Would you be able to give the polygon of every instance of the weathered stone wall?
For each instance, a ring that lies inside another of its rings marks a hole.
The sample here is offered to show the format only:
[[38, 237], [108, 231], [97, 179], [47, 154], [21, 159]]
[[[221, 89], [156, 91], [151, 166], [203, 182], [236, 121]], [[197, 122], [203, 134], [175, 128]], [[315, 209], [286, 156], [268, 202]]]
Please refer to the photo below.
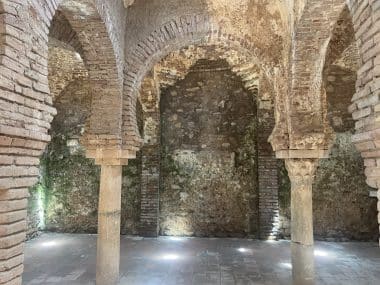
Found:
[[160, 204], [160, 233], [164, 235], [215, 236], [243, 236], [258, 234], [258, 190], [257, 186], [256, 113], [255, 98], [244, 90], [241, 80], [229, 70], [228, 64], [224, 60], [214, 61], [200, 60], [185, 78], [174, 86], [164, 90], [161, 96], [162, 132], [162, 142]]
[[[335, 97], [327, 96], [328, 100], [335, 98], [329, 105], [336, 104], [333, 109], [329, 110], [328, 118], [335, 131], [340, 131], [339, 126], [343, 128], [333, 152], [333, 159], [329, 161], [330, 165], [324, 165], [316, 180], [323, 184], [319, 187], [326, 189], [329, 194], [332, 186], [328, 185], [331, 181], [323, 183], [321, 181], [320, 177], [329, 172], [332, 165], [339, 160], [345, 159], [349, 161], [355, 158], [357, 154], [348, 155], [350, 147], [348, 143], [350, 134], [345, 132], [344, 128], [353, 123], [346, 111], [345, 107], [350, 100], [343, 88], [352, 88], [354, 80], [353, 73], [345, 69], [347, 62], [351, 60], [350, 53], [347, 51], [347, 59], [341, 59], [341, 64], [331, 69], [327, 81], [334, 83], [335, 87], [330, 84], [326, 88], [328, 93], [335, 94]], [[124, 184], [129, 190], [123, 192], [123, 209], [129, 209], [123, 212], [122, 227], [122, 233], [134, 233], [141, 232], [141, 223], [139, 231], [140, 209], [140, 185], [139, 176], [141, 164], [139, 157], [137, 160], [130, 162], [130, 166], [124, 169], [125, 175]], [[262, 164], [258, 182], [261, 186], [260, 188], [276, 189], [274, 178], [277, 174], [276, 164], [272, 153], [266, 144], [270, 131], [273, 126], [272, 108], [273, 98], [263, 100], [259, 121], [259, 125], [263, 128], [258, 138], [261, 152]], [[76, 71], [75, 68], [78, 68], [78, 61], [73, 60], [68, 66], [68, 70], [64, 70], [65, 66], [58, 62], [54, 64], [60, 67], [50, 71], [54, 76], [53, 81], [56, 79], [63, 81], [57, 82], [50, 88], [54, 96], [62, 91], [70, 81], [81, 75], [81, 71]], [[261, 202], [262, 200], [261, 213], [269, 212], [268, 218], [261, 214], [262, 223], [261, 228], [267, 227], [269, 231], [276, 227], [276, 221], [271, 218], [277, 219], [275, 211], [276, 207], [276, 193], [272, 193], [270, 197], [266, 196], [265, 190], [262, 192]], [[78, 39], [71, 29], [67, 29], [67, 24], [61, 14], [57, 13], [61, 21], [54, 22], [51, 33], [61, 35], [63, 40], [73, 39], [68, 42], [76, 48], [73, 49], [68, 46], [63, 46], [70, 51], [71, 55], [75, 55], [77, 50], [83, 52]], [[77, 209], [75, 203], [65, 201], [66, 198], [52, 207], [52, 220], [58, 221], [50, 227], [53, 229], [67, 231], [75, 231], [79, 223], [70, 224], [59, 218], [57, 213], [58, 205], [65, 204], [67, 207], [66, 212], [73, 206], [72, 213], [75, 216], [80, 214], [80, 209]], [[30, 236], [36, 232], [37, 226], [42, 223], [38, 220], [40, 216], [35, 209], [39, 209], [40, 191], [36, 187], [30, 201], [30, 216], [29, 221]], [[288, 218], [290, 214], [289, 210], [286, 205], [286, 199], [287, 191], [280, 192], [280, 204], [285, 204], [281, 207], [281, 213], [280, 224], [282, 228], [281, 233], [285, 236], [289, 234], [289, 224]], [[72, 143], [77, 144], [78, 136], [72, 141], [56, 141], [56, 146], [51, 146], [63, 150], [67, 147], [67, 143]], [[85, 231], [93, 232], [96, 226], [94, 220], [86, 222]], [[349, 235], [350, 230], [341, 230], [341, 234], [338, 229], [338, 234], [325, 235], [327, 236], [344, 237]], [[151, 152], [147, 147], [145, 157], [146, 162], [153, 162]], [[97, 205], [97, 193], [91, 193], [91, 198]], [[150, 181], [147, 185], [152, 185], [149, 187], [157, 187], [157, 178], [154, 182]], [[61, 46], [56, 43], [54, 53], [59, 53]], [[82, 184], [79, 188], [87, 188], [96, 189], [97, 185], [89, 186], [84, 187]], [[287, 184], [287, 178], [282, 178], [279, 183]], [[329, 226], [322, 223], [321, 228], [329, 230]], [[364, 234], [364, 236], [355, 236], [355, 238], [365, 238], [369, 235]], [[55, 59], [49, 58], [50, 62], [55, 63]], [[74, 183], [80, 183], [80, 181], [75, 181], [76, 177], [73, 177]], [[267, 90], [274, 87], [268, 86]], [[260, 92], [260, 96], [266, 92]], [[59, 176], [56, 172], [53, 176]], [[358, 175], [359, 180], [363, 178]], [[90, 211], [95, 212], [96, 208]], [[49, 220], [46, 226], [49, 227]], [[63, 184], [60, 180], [58, 184]], [[266, 198], [268, 202], [263, 202]], [[372, 204], [374, 200], [369, 200]], [[84, 160], [83, 152], [81, 155]], [[324, 211], [321, 207], [320, 212]], [[66, 60], [69, 63], [68, 57]], [[316, 207], [320, 206], [318, 203]], [[271, 209], [272, 205], [274, 210]]]
[[[83, 60], [80, 55], [69, 45], [65, 43], [54, 38], [49, 37], [49, 42], [49, 86], [53, 101], [57, 98], [70, 82], [79, 79], [84, 78], [88, 78], [88, 72], [84, 65]], [[91, 104], [91, 100], [89, 100], [88, 104]]]
[[[331, 152], [330, 158], [321, 160], [316, 175], [315, 182], [313, 185], [313, 202], [314, 234], [315, 238], [319, 240], [339, 241], [356, 240], [377, 240], [376, 199], [368, 197], [371, 189], [366, 183], [363, 160], [355, 148], [351, 140], [352, 132], [337, 133]], [[280, 237], [285, 238], [290, 238], [290, 183], [287, 172], [282, 162], [280, 163], [279, 194], [280, 218]]]
[[[64, 86], [71, 82], [55, 103], [59, 111], [53, 125], [53, 141], [48, 148], [51, 155], [45, 157], [43, 163], [50, 162], [50, 167], [43, 172], [49, 172], [50, 185], [42, 196], [46, 207], [46, 229], [70, 232], [96, 232], [96, 223], [98, 176], [96, 169], [85, 157], [78, 144], [85, 120], [84, 113], [88, 113], [89, 97], [80, 104], [72, 99], [83, 97], [83, 81], [68, 78], [66, 74], [79, 76], [85, 74], [79, 70], [72, 73], [72, 66], [79, 67], [75, 60], [76, 54], [69, 49], [63, 52], [64, 45], [60, 47], [57, 42], [53, 42], [51, 64], [61, 67], [51, 72], [53, 85]], [[346, 210], [357, 213], [354, 217], [362, 216], [370, 221], [374, 201], [368, 198], [368, 189], [356, 181], [364, 181], [362, 165], [355, 163], [359, 156], [349, 144], [353, 121], [346, 109], [354, 89], [355, 75], [354, 69], [355, 65], [350, 56], [346, 55], [337, 60], [325, 73], [326, 88], [329, 105], [328, 118], [335, 131], [339, 134], [330, 160], [322, 161], [317, 175], [314, 194], [315, 233], [318, 238], [349, 239], [370, 239], [373, 235], [373, 224], [369, 223], [358, 224], [358, 220], [343, 217], [348, 214], [329, 204], [339, 201], [347, 203]], [[159, 96], [155, 80], [147, 78], [141, 91], [145, 110], [145, 145], [142, 152], [142, 157], [131, 161], [129, 166], [124, 168], [123, 192], [122, 234], [151, 234], [152, 230], [142, 223], [143, 219], [157, 220], [157, 214], [145, 212], [147, 207], [156, 212], [158, 208], [159, 166], [159, 119], [158, 102]], [[256, 187], [260, 189], [257, 210], [260, 223], [251, 225], [252, 232], [266, 238], [277, 235], [277, 184], [280, 184], [279, 202], [280, 206], [280, 237], [288, 237], [290, 233], [289, 184], [286, 171], [280, 168], [267, 141], [273, 126], [273, 91], [265, 78], [260, 79], [260, 90], [252, 93], [258, 96], [257, 122], [259, 131], [257, 135], [257, 164], [258, 170]], [[36, 187], [32, 193], [29, 223], [30, 235], [35, 235], [37, 225], [41, 225], [40, 216], [40, 187]], [[144, 202], [140, 204], [141, 188], [154, 189], [154, 197], [146, 195]], [[348, 196], [338, 191], [343, 183], [351, 183], [352, 192]], [[73, 102], [76, 108], [83, 108], [84, 112], [75, 111], [72, 107]], [[229, 166], [218, 173], [231, 172]], [[79, 172], [85, 173], [86, 179], [75, 174]], [[193, 187], [197, 187], [205, 181], [199, 181]], [[193, 171], [201, 171], [207, 165]], [[368, 201], [372, 206], [364, 208]], [[276, 180], [280, 171], [280, 181]], [[169, 221], [175, 224], [182, 221]], [[336, 167], [342, 171], [337, 174]], [[356, 205], [350, 205], [354, 200]], [[67, 133], [74, 129], [74, 133]], [[141, 158], [145, 161], [142, 165]]]
[[[236, 0], [182, 1], [180, 6], [177, 1], [136, 1], [138, 12], [132, 13], [126, 28], [131, 27], [132, 35], [123, 40], [125, 25], [121, 25], [125, 16], [120, 1], [83, 0], [73, 1], [38, 0], [19, 1], [3, 0], [0, 4], [0, 101], [1, 105], [0, 138], [0, 205], [0, 253], [1, 267], [0, 282], [21, 283], [23, 252], [23, 241], [25, 237], [28, 188], [37, 181], [39, 157], [51, 137], [47, 134], [55, 112], [49, 90], [47, 74], [48, 49], [47, 45], [50, 22], [58, 7], [63, 8], [82, 45], [84, 58], [89, 68], [92, 88], [97, 91], [94, 96], [90, 134], [111, 136], [105, 143], [119, 142], [119, 123], [122, 111], [121, 91], [119, 87], [121, 71], [124, 64], [122, 56], [124, 43], [132, 44], [133, 58], [128, 63], [141, 63], [141, 68], [134, 69], [129, 65], [125, 76], [139, 86], [139, 79], [145, 75], [133, 76], [134, 71], [143, 73], [151, 68], [151, 63], [170, 49], [176, 49], [190, 38], [195, 41], [214, 36], [229, 43], [240, 44], [246, 48], [252, 48], [252, 58], [259, 58], [269, 65], [285, 62], [285, 66], [270, 70], [285, 77], [289, 66], [293, 67], [293, 77], [283, 81], [282, 88], [276, 88], [277, 96], [284, 94], [276, 107], [277, 125], [286, 118], [293, 118], [289, 128], [276, 128], [290, 130], [290, 134], [282, 132], [280, 138], [295, 135], [291, 141], [290, 150], [305, 149], [304, 155], [321, 155], [326, 148], [330, 129], [317, 123], [326, 123], [323, 106], [324, 94], [320, 94], [324, 55], [331, 31], [342, 7], [348, 2], [360, 54], [360, 65], [353, 103], [350, 108], [356, 122], [356, 134], [353, 141], [365, 160], [367, 183], [374, 188], [379, 188], [379, 137], [378, 124], [379, 102], [380, 2], [356, 0], [244, 1]], [[289, 53], [290, 39], [287, 12], [295, 8], [294, 51]], [[289, 100], [285, 102], [287, 85], [290, 80], [296, 83]], [[125, 101], [126, 117], [133, 115], [135, 105]], [[212, 24], [229, 28], [225, 34], [219, 36], [219, 30]], [[201, 21], [205, 11], [212, 21]], [[208, 30], [199, 38], [198, 29]], [[312, 122], [312, 125], [300, 125], [299, 121]], [[286, 142], [278, 150], [284, 149], [288, 152]], [[188, 16], [173, 19], [172, 15]], [[137, 127], [134, 121], [133, 129], [126, 129], [133, 132]], [[285, 111], [284, 105], [291, 107]], [[279, 116], [280, 111], [286, 113]]]
[[321, 160], [316, 175], [313, 191], [315, 236], [319, 239], [325, 239], [346, 240], [350, 239], [361, 240], [376, 240], [377, 233], [376, 210], [376, 199], [368, 197], [371, 189], [366, 183], [364, 167], [364, 162], [352, 141], [355, 125], [353, 118], [348, 111], [348, 107], [355, 92], [355, 85], [357, 77], [358, 61], [358, 52], [353, 41], [353, 33], [346, 33], [351, 29], [352, 25], [345, 25], [345, 20], [343, 19], [339, 28], [339, 36], [334, 38], [330, 51], [330, 55], [326, 63], [324, 73], [324, 82], [327, 100], [327, 118], [335, 134], [330, 158]]
[[85, 121], [89, 115], [89, 107], [91, 100], [91, 96], [89, 92], [89, 84], [85, 81], [72, 81], [60, 95], [54, 104], [57, 109], [57, 115], [53, 121], [51, 131], [52, 140], [49, 144], [44, 156], [43, 161], [45, 170], [42, 178], [45, 191], [44, 203], [45, 205], [45, 230], [76, 232], [96, 232], [97, 216], [96, 208], [97, 202], [97, 194], [99, 186], [99, 169], [89, 160], [85, 158], [84, 149], [79, 145], [79, 140], [83, 131]]
[[330, 240], [377, 240], [378, 230], [376, 216], [376, 199], [368, 197], [371, 189], [366, 183], [366, 178], [364, 174], [364, 163], [351, 140], [353, 132], [349, 131], [344, 133], [337, 133], [331, 153], [330, 158], [321, 160], [316, 174], [316, 178], [313, 188], [313, 194], [314, 234], [317, 239]]

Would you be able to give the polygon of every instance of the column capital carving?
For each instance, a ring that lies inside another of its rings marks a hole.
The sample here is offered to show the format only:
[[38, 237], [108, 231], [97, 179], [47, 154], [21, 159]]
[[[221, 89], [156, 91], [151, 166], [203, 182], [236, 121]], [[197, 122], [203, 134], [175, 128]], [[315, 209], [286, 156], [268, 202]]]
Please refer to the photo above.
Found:
[[317, 159], [286, 159], [285, 162], [286, 168], [288, 172], [289, 177], [293, 185], [311, 185], [313, 182], [318, 164], [319, 160]]

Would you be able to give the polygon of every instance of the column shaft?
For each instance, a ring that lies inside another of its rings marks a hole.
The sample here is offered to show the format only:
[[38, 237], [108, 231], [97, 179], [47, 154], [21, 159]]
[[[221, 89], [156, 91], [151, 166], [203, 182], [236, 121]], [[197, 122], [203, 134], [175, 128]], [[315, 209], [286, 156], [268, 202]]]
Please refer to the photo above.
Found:
[[292, 244], [291, 248], [292, 258], [292, 267], [293, 285], [310, 285], [314, 284], [314, 255], [313, 222], [312, 197], [312, 186], [316, 169], [317, 168], [318, 160], [314, 159], [290, 159], [285, 161], [291, 183], [291, 234]]
[[286, 161], [286, 165], [291, 183], [291, 236], [292, 242], [298, 243], [302, 245], [313, 245], [314, 241], [313, 236], [313, 222], [312, 199], [312, 185], [317, 164], [317, 160], [313, 159], [290, 159]]
[[101, 168], [101, 176], [99, 198], [98, 221], [97, 261], [96, 284], [99, 285], [113, 285], [118, 284], [119, 278], [120, 250], [120, 222], [121, 200], [122, 170], [122, 166], [107, 166], [103, 165]]

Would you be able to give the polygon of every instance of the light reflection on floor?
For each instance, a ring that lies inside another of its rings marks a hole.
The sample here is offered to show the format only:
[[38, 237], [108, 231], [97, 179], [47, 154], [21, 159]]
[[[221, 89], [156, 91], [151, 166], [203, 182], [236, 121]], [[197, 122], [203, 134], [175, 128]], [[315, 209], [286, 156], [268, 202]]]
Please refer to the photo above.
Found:
[[[171, 285], [192, 284], [197, 285], [210, 284], [287, 284], [292, 284], [292, 268], [290, 248], [290, 243], [286, 241], [268, 242], [239, 239], [207, 239], [167, 237], [156, 239], [150, 239], [122, 237], [121, 260], [121, 284], [144, 285]], [[83, 285], [95, 284], [96, 236], [88, 235], [45, 234], [38, 239], [28, 242], [26, 247], [24, 285], [38, 284]], [[380, 250], [375, 243], [327, 243], [317, 243], [314, 251], [316, 280], [315, 284], [348, 285], [380, 285]]]

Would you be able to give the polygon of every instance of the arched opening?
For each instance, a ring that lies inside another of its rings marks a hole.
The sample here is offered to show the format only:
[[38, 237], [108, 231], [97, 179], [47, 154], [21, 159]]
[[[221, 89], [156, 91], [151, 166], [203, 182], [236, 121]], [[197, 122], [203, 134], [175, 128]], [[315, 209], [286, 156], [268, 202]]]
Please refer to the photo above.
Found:
[[334, 29], [327, 52], [323, 74], [323, 83], [326, 94], [327, 110], [327, 117], [335, 135], [333, 140], [329, 159], [321, 160], [313, 187], [314, 234], [317, 239], [338, 240], [377, 240], [378, 228], [376, 218], [376, 199], [370, 197], [371, 188], [366, 184], [366, 178], [364, 168], [364, 162], [359, 151], [355, 147], [352, 138], [355, 132], [355, 122], [349, 110], [355, 89], [360, 61], [358, 48], [351, 16], [349, 9], [345, 7], [340, 16]]
[[143, 81], [139, 92], [144, 111], [144, 144], [141, 151], [142, 162], [140, 219], [139, 224], [139, 234], [146, 236], [168, 235], [185, 236], [248, 236], [266, 239], [277, 238], [279, 234], [277, 194], [278, 165], [268, 139], [274, 127], [274, 98], [272, 86], [254, 63], [246, 61], [243, 55], [239, 57], [237, 52], [222, 45], [206, 44], [202, 45], [191, 45], [169, 54], [156, 64]]
[[[103, 20], [106, 7], [99, 8], [94, 1], [60, 1], [56, 11], [52, 3], [42, 7], [48, 11], [41, 11], [32, 6], [29, 11], [35, 20], [30, 22], [30, 26], [41, 33], [33, 36], [34, 43], [37, 47], [41, 44], [41, 51], [33, 46], [31, 54], [40, 62], [31, 63], [32, 68], [40, 74], [37, 78], [31, 71], [28, 76], [41, 82], [33, 84], [33, 88], [44, 93], [45, 97], [37, 106], [42, 109], [42, 116], [38, 118], [45, 121], [39, 127], [50, 134], [40, 146], [41, 150], [51, 139], [41, 159], [39, 183], [31, 189], [31, 196], [28, 211], [28, 234], [31, 238], [40, 230], [67, 232], [79, 232], [94, 233], [98, 231], [98, 213], [99, 169], [94, 162], [88, 159], [97, 147], [102, 142], [120, 137], [119, 120], [121, 116], [121, 97], [122, 87], [119, 68], [116, 64], [116, 54], [113, 43], [109, 36], [107, 24]], [[38, 24], [44, 25], [47, 23], [39, 18], [39, 12], [46, 12], [48, 16], [53, 15], [49, 29], [41, 28]], [[57, 109], [49, 114], [44, 108], [49, 110]], [[25, 271], [34, 269], [30, 265]], [[117, 148], [119, 142], [114, 139]], [[37, 156], [33, 162], [37, 165]], [[118, 278], [117, 274], [113, 274], [113, 278]], [[101, 256], [100, 261], [105, 260]]]
[[40, 230], [63, 232], [82, 232], [97, 233], [97, 207], [99, 183], [99, 170], [92, 161], [86, 158], [85, 149], [81, 142], [85, 126], [91, 112], [91, 105], [92, 101], [88, 70], [83, 60], [83, 48], [76, 33], [62, 11], [58, 10], [53, 18], [50, 29], [48, 46], [49, 50], [48, 69], [49, 86], [52, 97], [53, 105], [57, 109], [57, 114], [52, 121], [50, 131], [51, 141], [48, 145], [41, 159], [39, 183], [33, 187], [29, 201], [28, 221], [29, 223], [28, 236], [33, 237]]
[[[331, 152], [328, 159], [320, 159], [318, 168], [315, 174], [312, 199], [313, 213], [314, 238], [318, 240], [339, 241], [356, 240], [373, 241], [377, 235], [376, 212], [376, 199], [370, 197], [371, 189], [366, 182], [365, 167], [363, 159], [353, 140], [355, 132], [355, 122], [351, 114], [352, 100], [356, 91], [357, 73], [360, 66], [359, 50], [357, 44], [351, 13], [345, 6], [336, 22], [328, 46], [322, 74], [322, 97], [321, 102], [330, 128], [333, 133], [331, 144]], [[290, 183], [287, 172], [284, 167], [280, 173], [280, 222], [284, 227], [283, 232], [290, 237]]]

